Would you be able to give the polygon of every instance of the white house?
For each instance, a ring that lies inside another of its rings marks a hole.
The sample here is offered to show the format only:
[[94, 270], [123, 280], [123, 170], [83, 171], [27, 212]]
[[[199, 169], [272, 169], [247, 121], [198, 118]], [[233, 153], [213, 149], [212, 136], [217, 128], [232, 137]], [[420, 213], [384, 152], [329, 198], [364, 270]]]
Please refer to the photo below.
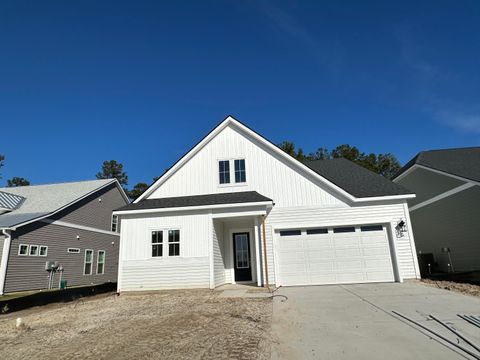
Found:
[[407, 200], [416, 196], [404, 188], [345, 159], [315, 161], [307, 164], [301, 163], [243, 124], [231, 117], [228, 117], [180, 159], [141, 196], [132, 203], [114, 212], [121, 222], [121, 231], [118, 291], [178, 288], [214, 288], [226, 283], [251, 282], [261, 285], [275, 285], [280, 286], [401, 281], [419, 277], [415, 246], [409, 216]]
[[[416, 193], [417, 197], [409, 200], [411, 218], [415, 229], [416, 236], [417, 250], [424, 260], [424, 271], [452, 271], [459, 272], [480, 270], [480, 147], [460, 148], [423, 151], [418, 154], [408, 163], [402, 169], [393, 181], [410, 189]], [[430, 270], [428, 268], [428, 262], [432, 262]], [[433, 255], [433, 260], [428, 255]]]

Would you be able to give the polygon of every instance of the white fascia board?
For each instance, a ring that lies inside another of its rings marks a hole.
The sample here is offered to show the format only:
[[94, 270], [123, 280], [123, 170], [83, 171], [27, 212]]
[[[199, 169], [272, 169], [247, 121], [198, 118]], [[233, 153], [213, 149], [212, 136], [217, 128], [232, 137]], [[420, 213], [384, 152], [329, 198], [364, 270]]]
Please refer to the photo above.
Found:
[[268, 201], [266, 202], [243, 203], [233, 204], [227, 204], [209, 205], [197, 206], [179, 207], [163, 208], [147, 209], [116, 211], [113, 212], [114, 215], [145, 214], [152, 213], [158, 213], [184, 211], [207, 210], [215, 209], [247, 207], [258, 206], [272, 207], [272, 202]]
[[264, 216], [268, 213], [267, 212], [266, 210], [261, 210], [257, 211], [247, 211], [243, 212], [239, 211], [235, 212], [212, 214], [212, 218], [217, 219], [237, 217], [245, 217], [260, 216]]
[[187, 162], [213, 138], [219, 134], [224, 128], [231, 124], [264, 145], [273, 152], [277, 154], [296, 167], [301, 169], [342, 195], [349, 200], [353, 202], [378, 201], [397, 199], [404, 199], [412, 197], [411, 195], [400, 195], [392, 197], [388, 196], [381, 197], [361, 198], [355, 197], [308, 167], [306, 165], [295, 159], [254, 131], [242, 124], [231, 116], [228, 116], [225, 120], [212, 131], [163, 175], [146, 191], [133, 202], [136, 203], [147, 197], [160, 186], [181, 167]]
[[[70, 203], [52, 212], [47, 214], [30, 220], [25, 222], [14, 225], [15, 228], [27, 225], [34, 222], [50, 217], [59, 212], [71, 206], [89, 196], [110, 185], [114, 182], [116, 183], [117, 187], [120, 187], [122, 194], [126, 197], [125, 193], [121, 187], [117, 179], [111, 179], [113, 180], [100, 187], [88, 193], [81, 197], [76, 199]], [[127, 203], [128, 205], [128, 200]]]
[[404, 172], [395, 178], [391, 180], [396, 183], [401, 179], [409, 174], [415, 170], [417, 165], [415, 164], [409, 168]]
[[282, 230], [301, 229], [305, 229], [321, 227], [336, 227], [349, 226], [372, 225], [380, 224], [385, 225], [391, 223], [391, 219], [381, 217], [374, 220], [365, 220], [367, 221], [358, 220], [346, 222], [344, 220], [338, 221], [333, 220], [329, 222], [324, 224], [320, 224], [313, 222], [294, 223], [290, 224], [288, 223], [276, 225], [275, 224], [274, 231]]

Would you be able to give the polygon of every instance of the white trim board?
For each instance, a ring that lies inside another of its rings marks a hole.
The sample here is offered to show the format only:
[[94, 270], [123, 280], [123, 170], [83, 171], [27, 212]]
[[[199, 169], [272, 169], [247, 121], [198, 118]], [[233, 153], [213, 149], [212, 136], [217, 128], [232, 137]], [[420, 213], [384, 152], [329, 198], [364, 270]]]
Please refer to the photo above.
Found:
[[148, 197], [195, 155], [225, 128], [230, 125], [258, 142], [267, 148], [271, 152], [276, 154], [291, 164], [298, 169], [310, 175], [354, 203], [374, 201], [390, 200], [414, 198], [415, 194], [358, 198], [352, 195], [343, 189], [311, 169], [307, 166], [289, 155], [268, 140], [230, 116], [229, 116], [179, 160], [163, 175], [140, 196], [133, 203], [137, 203], [143, 199]]
[[120, 234], [118, 233], [100, 229], [81, 225], [74, 224], [72, 223], [49, 219], [43, 219], [39, 221], [41, 222], [54, 225], [83, 230], [100, 233], [109, 235], [120, 236]]
[[471, 183], [466, 183], [436, 196], [432, 198], [410, 207], [410, 212], [417, 210], [426, 206], [432, 204], [448, 197], [463, 191], [475, 186], [477, 186], [475, 184]]

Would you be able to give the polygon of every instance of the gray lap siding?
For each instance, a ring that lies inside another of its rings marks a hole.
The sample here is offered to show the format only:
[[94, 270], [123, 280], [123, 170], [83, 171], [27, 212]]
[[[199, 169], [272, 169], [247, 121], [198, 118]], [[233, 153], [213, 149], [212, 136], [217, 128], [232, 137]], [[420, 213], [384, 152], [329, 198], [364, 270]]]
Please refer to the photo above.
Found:
[[113, 184], [105, 188], [69, 207], [63, 211], [51, 217], [54, 220], [58, 220], [108, 231], [111, 231], [111, 223], [112, 211], [125, 205], [127, 203], [115, 184]]
[[[117, 281], [119, 236], [106, 234], [56, 225], [37, 222], [20, 228], [12, 233], [12, 242], [10, 250], [5, 287], [5, 292], [11, 292], [28, 290], [45, 289], [48, 285], [48, 274], [45, 268], [45, 261], [58, 261], [60, 265], [64, 267], [63, 279], [67, 280], [69, 286], [96, 284]], [[46, 257], [36, 256], [18, 256], [19, 244], [36, 245], [48, 245], [48, 253]], [[85, 253], [86, 249], [93, 249], [92, 275], [83, 275]], [[103, 275], [96, 275], [98, 250], [106, 251], [105, 260], [105, 269]], [[81, 253], [68, 253], [68, 248], [79, 248]], [[57, 272], [53, 283], [58, 287], [59, 274]]]

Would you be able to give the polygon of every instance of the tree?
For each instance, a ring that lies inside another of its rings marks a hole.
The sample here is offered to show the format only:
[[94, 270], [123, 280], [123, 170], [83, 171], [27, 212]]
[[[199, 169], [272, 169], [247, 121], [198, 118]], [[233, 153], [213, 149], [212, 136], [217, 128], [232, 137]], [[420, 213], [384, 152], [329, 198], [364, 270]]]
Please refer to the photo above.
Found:
[[347, 159], [369, 170], [377, 173], [389, 179], [393, 178], [400, 168], [400, 164], [394, 155], [390, 153], [382, 154], [369, 153], [369, 154], [362, 152], [356, 147], [348, 144], [342, 144], [330, 151], [327, 148], [319, 147], [316, 152], [309, 153], [306, 157], [300, 147], [297, 151], [293, 142], [285, 141], [278, 146], [284, 151], [295, 158], [301, 161], [307, 161], [343, 158]]
[[145, 190], [149, 187], [149, 185], [145, 183], [137, 183], [133, 188], [133, 189], [127, 192], [127, 196], [128, 195], [130, 199], [135, 199], [142, 195]]
[[30, 184], [30, 182], [26, 179], [22, 177], [14, 177], [11, 179], [7, 180], [7, 187], [12, 187], [25, 186], [29, 186]]
[[[0, 155], [0, 168], [4, 166], [4, 164], [5, 156], [1, 154]], [[2, 178], [1, 176], [1, 172], [0, 175], [0, 179]]]
[[96, 176], [97, 179], [109, 179], [116, 178], [122, 186], [126, 186], [128, 183], [128, 178], [127, 174], [123, 170], [123, 165], [115, 160], [108, 161], [103, 161], [102, 168], [101, 172], [97, 173]]

